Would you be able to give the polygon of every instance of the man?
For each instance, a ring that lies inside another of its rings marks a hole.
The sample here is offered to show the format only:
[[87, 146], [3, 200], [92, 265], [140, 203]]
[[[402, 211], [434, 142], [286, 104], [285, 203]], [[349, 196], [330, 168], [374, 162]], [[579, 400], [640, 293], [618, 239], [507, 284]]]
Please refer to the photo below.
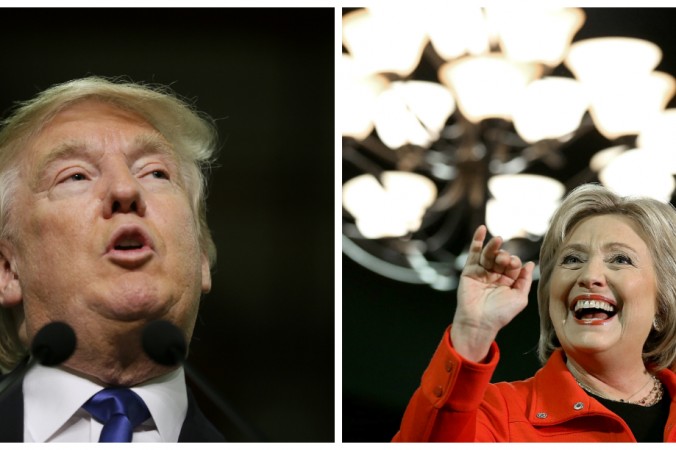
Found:
[[134, 442], [217, 441], [224, 438], [205, 420], [186, 391], [183, 370], [156, 364], [142, 351], [140, 330], [153, 320], [166, 320], [178, 326], [188, 342], [192, 334], [201, 294], [211, 290], [210, 269], [215, 259], [215, 248], [206, 223], [203, 167], [212, 159], [216, 140], [214, 126], [173, 95], [156, 88], [92, 77], [52, 87], [17, 109], [0, 130], [0, 316], [0, 366], [12, 367], [22, 360], [35, 334], [50, 322], [65, 322], [73, 328], [78, 339], [74, 354], [59, 368], [33, 365], [17, 388], [0, 398], [0, 439], [30, 442], [98, 441], [116, 425], [106, 424], [112, 413], [100, 413], [101, 405], [130, 401], [136, 406], [122, 419]]

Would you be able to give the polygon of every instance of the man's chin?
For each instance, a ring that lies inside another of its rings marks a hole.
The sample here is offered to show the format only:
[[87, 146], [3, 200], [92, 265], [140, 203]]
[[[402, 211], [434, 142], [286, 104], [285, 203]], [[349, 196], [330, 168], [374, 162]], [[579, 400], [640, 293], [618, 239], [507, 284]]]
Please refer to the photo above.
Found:
[[123, 322], [145, 322], [161, 318], [165, 315], [169, 308], [165, 301], [153, 296], [126, 296], [124, 297], [110, 299], [91, 305], [91, 309], [98, 315], [109, 320]]
[[106, 318], [124, 321], [134, 321], [143, 319], [160, 317], [171, 308], [171, 300], [174, 296], [170, 285], [163, 280], [143, 273], [129, 273], [124, 276], [106, 280], [91, 287], [91, 297], [83, 296], [89, 309]]

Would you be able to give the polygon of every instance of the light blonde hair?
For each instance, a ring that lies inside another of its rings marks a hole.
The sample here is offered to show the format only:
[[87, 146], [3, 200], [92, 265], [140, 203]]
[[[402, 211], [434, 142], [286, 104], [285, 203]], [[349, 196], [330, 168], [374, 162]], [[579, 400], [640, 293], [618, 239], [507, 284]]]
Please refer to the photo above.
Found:
[[635, 225], [635, 229], [650, 250], [656, 275], [657, 301], [656, 328], [652, 329], [643, 347], [643, 361], [654, 370], [670, 367], [676, 357], [676, 210], [671, 205], [647, 198], [635, 197], [621, 197], [601, 186], [593, 184], [587, 184], [574, 189], [564, 200], [551, 220], [551, 225], [544, 238], [540, 253], [540, 268], [541, 274], [537, 292], [540, 318], [540, 337], [538, 351], [540, 361], [544, 364], [554, 350], [560, 347], [549, 313], [551, 275], [559, 257], [558, 251], [576, 225], [589, 217], [611, 214], [620, 215], [629, 219]]
[[[53, 117], [69, 106], [85, 100], [100, 101], [139, 115], [158, 131], [171, 145], [178, 160], [183, 181], [188, 193], [195, 220], [201, 250], [208, 257], [211, 268], [215, 264], [216, 250], [206, 219], [206, 195], [207, 173], [215, 157], [217, 141], [216, 127], [210, 118], [198, 112], [187, 102], [181, 99], [166, 86], [140, 84], [120, 79], [110, 79], [99, 77], [88, 77], [56, 85], [38, 94], [35, 98], [17, 105], [9, 117], [0, 123], [0, 238], [8, 238], [14, 234], [12, 217], [17, 211], [12, 202], [19, 175], [19, 164], [24, 146], [30, 138], [38, 134]], [[0, 367], [12, 367], [25, 355], [25, 349], [18, 336], [18, 324], [13, 311], [0, 309]]]

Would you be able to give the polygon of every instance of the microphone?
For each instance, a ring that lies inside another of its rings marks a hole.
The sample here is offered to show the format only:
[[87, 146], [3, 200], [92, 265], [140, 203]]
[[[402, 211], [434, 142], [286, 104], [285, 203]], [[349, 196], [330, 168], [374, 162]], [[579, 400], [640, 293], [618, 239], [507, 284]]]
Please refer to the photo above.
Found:
[[185, 337], [178, 327], [172, 323], [164, 320], [157, 320], [146, 325], [142, 332], [142, 346], [147, 355], [156, 363], [167, 366], [173, 366], [182, 364], [186, 374], [193, 382], [227, 418], [233, 422], [242, 434], [252, 441], [257, 442], [265, 441], [257, 431], [240, 417], [235, 411], [197, 371], [186, 361], [187, 347]]
[[187, 352], [187, 346], [186, 341], [181, 331], [174, 325], [170, 322], [163, 320], [157, 320], [146, 325], [143, 330], [142, 335], [142, 345], [144, 350], [149, 357], [156, 362], [162, 365], [169, 366], [174, 366], [184, 362]]
[[43, 365], [48, 366], [56, 366], [66, 361], [74, 352], [76, 345], [76, 337], [72, 328], [67, 324], [63, 322], [53, 322], [46, 325], [38, 331], [33, 340], [31, 347], [31, 352], [34, 358]]
[[0, 398], [3, 398], [17, 382], [23, 378], [27, 371], [37, 363], [47, 366], [56, 366], [66, 361], [73, 353], [76, 347], [76, 337], [72, 328], [67, 324], [63, 322], [51, 322], [39, 330], [33, 339], [31, 346], [31, 351], [32, 357], [25, 363], [8, 374], [0, 383]]

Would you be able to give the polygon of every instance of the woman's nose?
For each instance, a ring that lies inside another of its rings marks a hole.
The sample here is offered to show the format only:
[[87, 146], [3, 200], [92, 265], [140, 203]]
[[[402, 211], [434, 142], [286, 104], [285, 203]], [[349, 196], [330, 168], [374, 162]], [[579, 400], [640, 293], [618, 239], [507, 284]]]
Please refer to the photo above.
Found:
[[606, 286], [605, 265], [600, 259], [592, 258], [586, 263], [581, 272], [578, 281], [579, 286], [589, 289], [593, 287], [602, 287]]

